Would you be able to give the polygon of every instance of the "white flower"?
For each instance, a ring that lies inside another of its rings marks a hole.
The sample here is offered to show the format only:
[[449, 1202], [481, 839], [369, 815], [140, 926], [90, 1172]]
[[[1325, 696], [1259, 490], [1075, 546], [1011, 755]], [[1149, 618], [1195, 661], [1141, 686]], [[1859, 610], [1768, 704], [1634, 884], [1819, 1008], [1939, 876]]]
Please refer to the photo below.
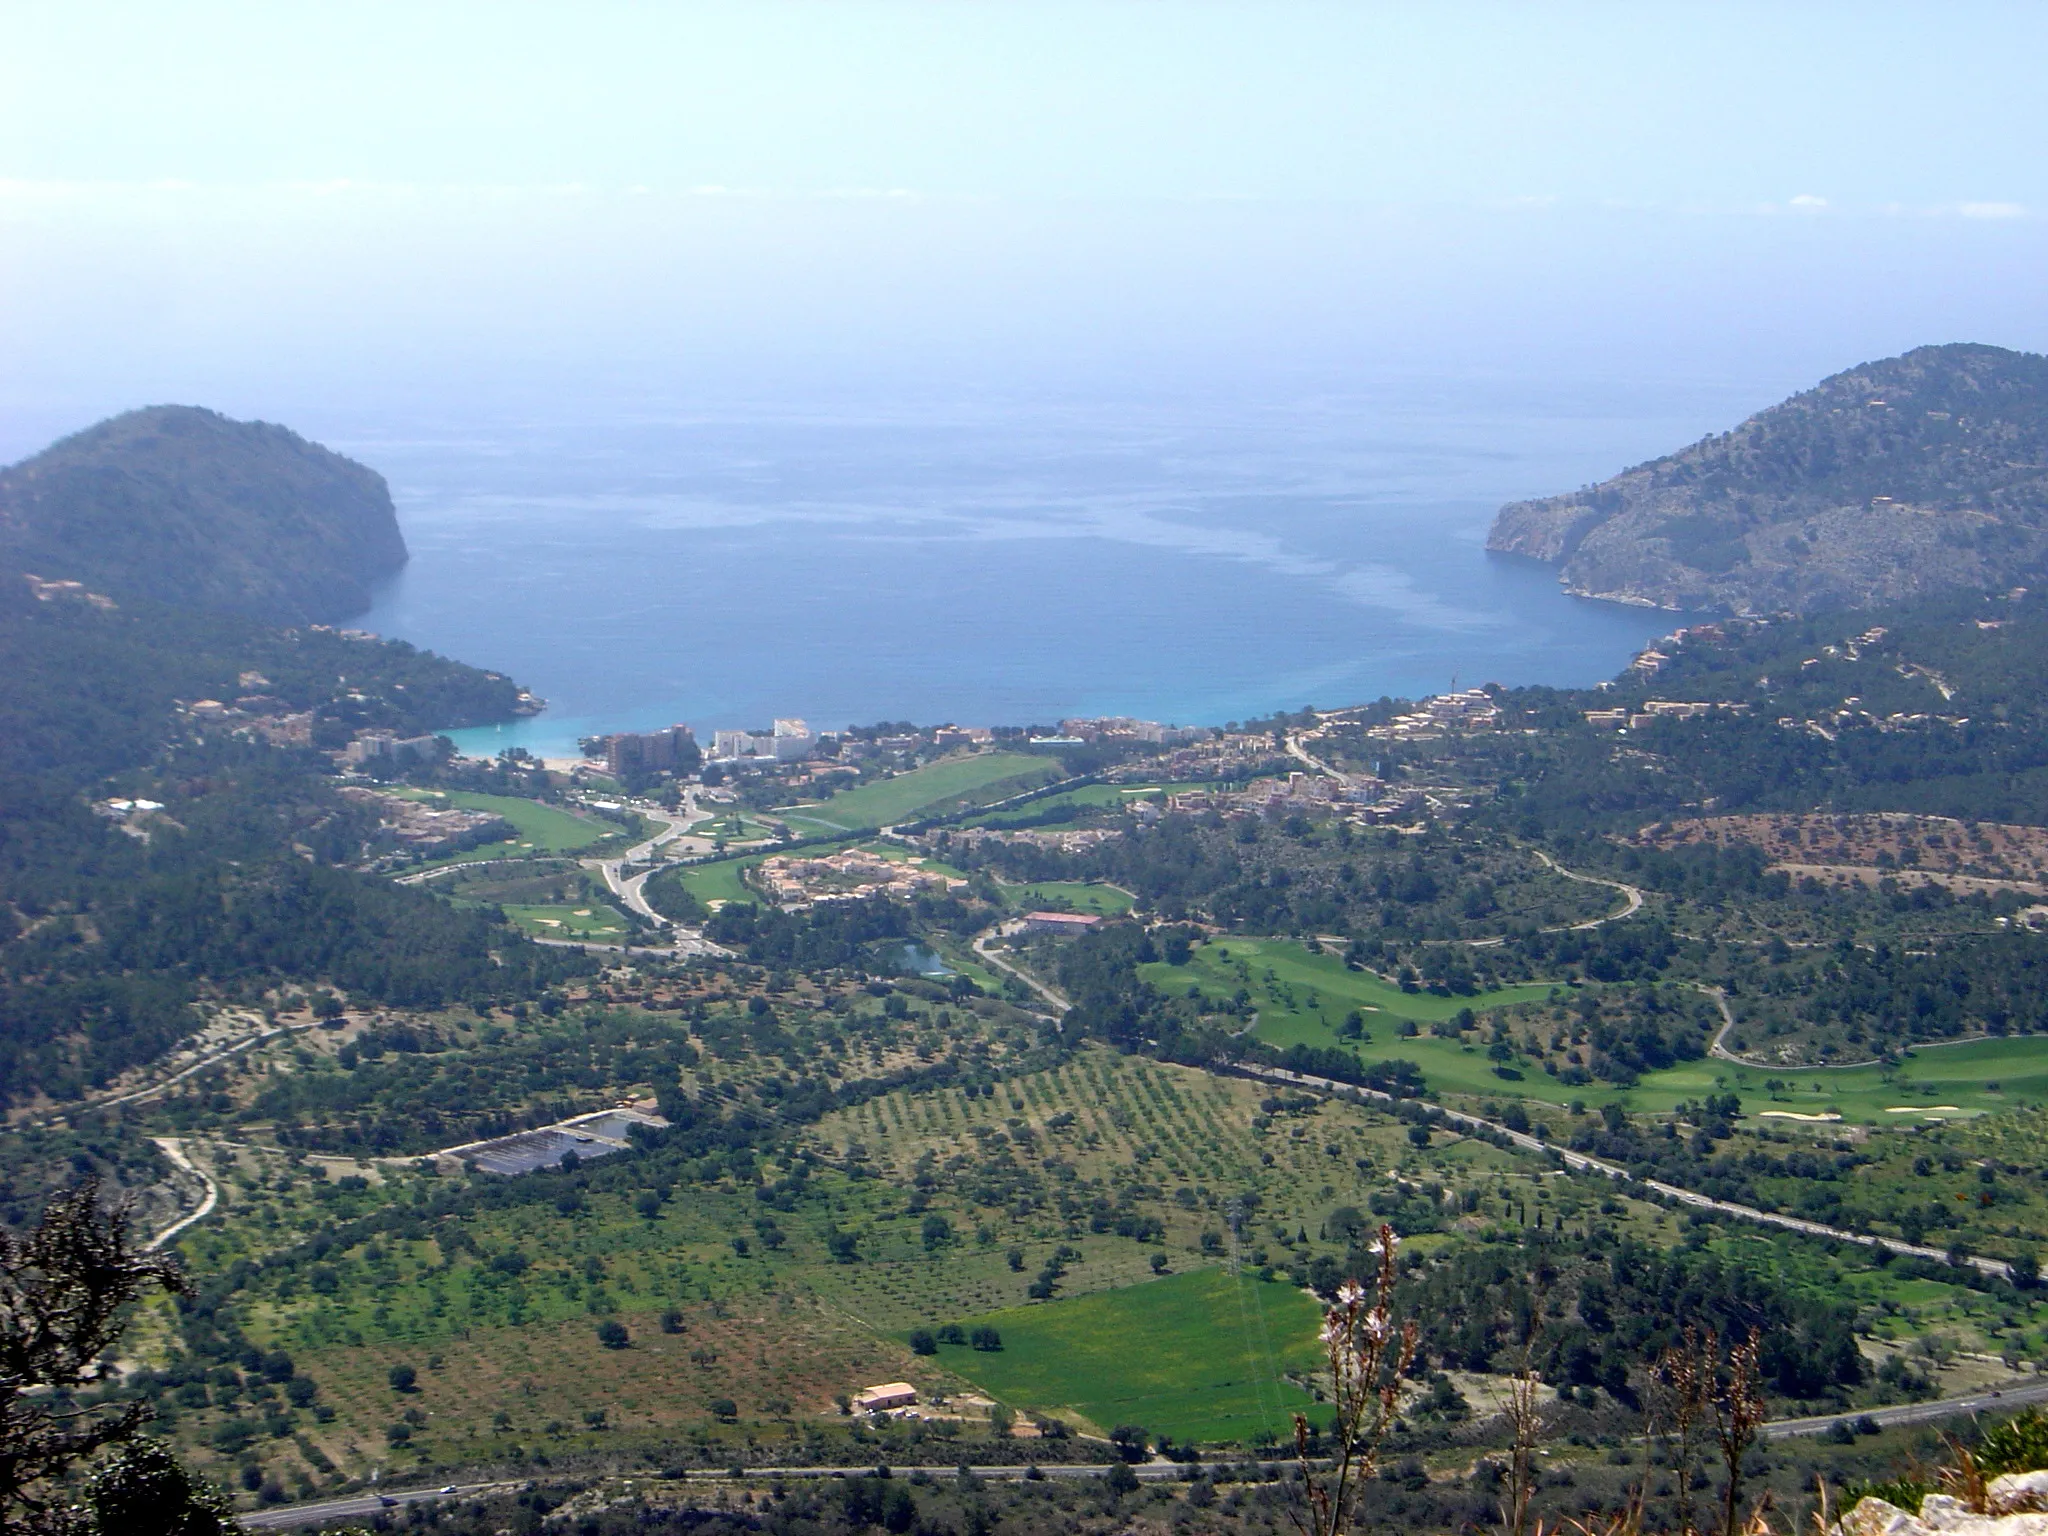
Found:
[[1337, 1300], [1340, 1306], [1348, 1308], [1359, 1305], [1365, 1298], [1365, 1290], [1356, 1280], [1346, 1280], [1340, 1286], [1337, 1292]]
[[1343, 1340], [1346, 1332], [1345, 1323], [1337, 1313], [1331, 1313], [1326, 1316], [1319, 1335], [1320, 1342], [1327, 1347]]
[[1384, 1310], [1375, 1310], [1363, 1320], [1362, 1329], [1367, 1339], [1374, 1343], [1383, 1343], [1391, 1334], [1391, 1324]]

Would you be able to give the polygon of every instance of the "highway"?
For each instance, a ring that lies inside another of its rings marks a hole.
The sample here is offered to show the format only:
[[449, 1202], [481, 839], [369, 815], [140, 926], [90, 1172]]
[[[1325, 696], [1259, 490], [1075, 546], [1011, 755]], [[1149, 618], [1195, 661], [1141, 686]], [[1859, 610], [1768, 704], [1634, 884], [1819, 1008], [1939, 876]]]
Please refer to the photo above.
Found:
[[240, 1525], [252, 1529], [282, 1529], [376, 1515], [387, 1510], [443, 1498], [468, 1497], [515, 1491], [527, 1485], [523, 1480], [454, 1485], [447, 1491], [436, 1488], [363, 1495], [320, 1503], [250, 1512], [240, 1516]]
[[1910, 1425], [1983, 1412], [2008, 1412], [2023, 1406], [2048, 1402], [2048, 1380], [2037, 1380], [1999, 1389], [1989, 1389], [1960, 1397], [1816, 1417], [1773, 1421], [1763, 1426], [1767, 1438], [1780, 1439], [1822, 1434], [1839, 1422], [1868, 1418], [1885, 1427]]

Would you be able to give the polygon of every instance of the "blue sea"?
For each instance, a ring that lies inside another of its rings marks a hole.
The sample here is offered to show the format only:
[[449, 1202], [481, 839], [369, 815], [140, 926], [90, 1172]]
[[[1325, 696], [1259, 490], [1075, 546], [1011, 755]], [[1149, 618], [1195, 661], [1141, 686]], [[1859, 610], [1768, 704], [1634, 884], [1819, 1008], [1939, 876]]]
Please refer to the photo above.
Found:
[[644, 394], [350, 423], [327, 440], [389, 477], [413, 558], [357, 624], [510, 674], [551, 702], [539, 718], [458, 734], [464, 750], [567, 755], [582, 735], [687, 721], [700, 732], [800, 715], [822, 730], [881, 720], [1023, 725], [1107, 713], [1205, 724], [1490, 682], [1583, 685], [1612, 674], [1675, 616], [1565, 597], [1548, 569], [1486, 554], [1483, 538], [1501, 501], [1573, 488], [1729, 423], [1761, 403], [1724, 384], [1404, 376], [1287, 391], [907, 398], [890, 403], [667, 401]]

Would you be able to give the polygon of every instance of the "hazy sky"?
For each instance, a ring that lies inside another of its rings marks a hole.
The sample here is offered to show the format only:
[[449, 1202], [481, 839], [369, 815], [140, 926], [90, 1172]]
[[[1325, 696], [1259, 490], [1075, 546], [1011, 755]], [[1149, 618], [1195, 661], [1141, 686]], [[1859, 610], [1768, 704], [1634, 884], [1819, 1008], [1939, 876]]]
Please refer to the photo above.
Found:
[[1221, 4], [1190, 0], [982, 3], [506, 4], [71, 3], [12, 3], [0, 63], [0, 141], [6, 177], [28, 182], [185, 180], [207, 185], [339, 180], [435, 185], [720, 188], [786, 194], [898, 191], [940, 197], [1291, 198], [1497, 202], [1531, 197], [1646, 205], [1752, 207], [1812, 196], [1849, 208], [2042, 202], [2048, 10], [2037, 4], [1419, 4]]
[[1695, 366], [1789, 386], [1877, 352], [1955, 337], [2048, 345], [2040, 287], [2048, 193], [2048, 6], [2029, 4], [1553, 5], [1170, 3], [440, 4], [10, 4], [0, 7], [0, 450], [66, 412], [203, 392], [232, 408], [488, 380], [654, 370], [682, 390], [939, 378], [987, 386], [1054, 376], [1218, 380], [1450, 358], [1467, 368]]

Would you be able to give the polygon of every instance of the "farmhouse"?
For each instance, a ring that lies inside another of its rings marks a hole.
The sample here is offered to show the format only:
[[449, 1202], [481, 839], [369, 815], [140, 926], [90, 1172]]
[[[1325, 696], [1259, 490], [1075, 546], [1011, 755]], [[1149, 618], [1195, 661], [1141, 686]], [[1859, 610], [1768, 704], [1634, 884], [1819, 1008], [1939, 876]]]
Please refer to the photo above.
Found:
[[873, 1412], [914, 1405], [918, 1396], [917, 1389], [909, 1383], [897, 1382], [868, 1387], [853, 1398], [853, 1409], [859, 1413]]

